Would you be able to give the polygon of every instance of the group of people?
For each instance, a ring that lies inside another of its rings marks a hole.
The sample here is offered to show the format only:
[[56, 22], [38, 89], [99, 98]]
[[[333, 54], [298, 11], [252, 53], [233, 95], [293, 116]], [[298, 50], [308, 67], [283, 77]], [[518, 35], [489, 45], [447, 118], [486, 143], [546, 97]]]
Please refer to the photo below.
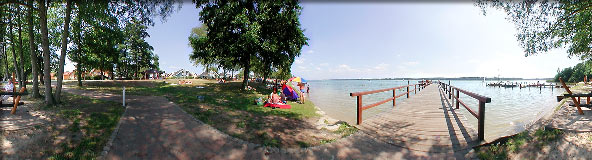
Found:
[[[284, 104], [287, 102], [288, 98], [287, 93], [285, 93], [280, 89], [276, 86], [273, 91], [268, 97], [267, 103], [278, 104]], [[297, 85], [300, 92], [300, 94], [298, 94], [299, 99], [298, 103], [303, 104], [306, 102], [306, 98], [310, 88], [307, 83], [300, 83], [300, 81]], [[280, 82], [281, 86], [281, 88], [288, 87], [289, 87], [286, 80]]]

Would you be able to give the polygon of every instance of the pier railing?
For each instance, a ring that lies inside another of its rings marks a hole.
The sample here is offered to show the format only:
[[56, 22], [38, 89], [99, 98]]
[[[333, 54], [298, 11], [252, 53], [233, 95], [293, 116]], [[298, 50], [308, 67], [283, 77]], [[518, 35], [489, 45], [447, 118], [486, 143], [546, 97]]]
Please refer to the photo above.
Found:
[[[480, 141], [484, 140], [484, 134], [485, 112], [485, 103], [489, 103], [491, 102], [491, 98], [479, 95], [478, 94], [463, 90], [456, 87], [450, 85], [450, 80], [448, 84], [438, 81], [439, 86], [443, 90], [445, 94], [448, 94], [448, 99], [452, 99], [452, 104], [453, 106], [456, 99], [456, 109], [459, 109], [459, 104], [469, 111], [472, 115], [478, 119], [478, 140]], [[475, 99], [479, 101], [479, 107], [477, 113], [472, 109], [467, 106], [461, 99], [460, 101], [460, 93], [462, 93]]]
[[[407, 98], [409, 98], [409, 94], [413, 91], [415, 95], [416, 93], [430, 84], [431, 84], [431, 81], [420, 81], [420, 82], [416, 84], [411, 84], [408, 80], [408, 85], [391, 88], [377, 90], [360, 92], [350, 93], [351, 98], [352, 97], [357, 97], [357, 125], [360, 125], [362, 122], [362, 114], [363, 110], [364, 110], [386, 103], [390, 101], [393, 101], [393, 108], [396, 104], [396, 98], [406, 95]], [[388, 91], [392, 91], [393, 95], [393, 96], [382, 101], [371, 104], [364, 106], [363, 107], [362, 98], [365, 95], [383, 92], [387, 92]], [[406, 92], [404, 92], [398, 95], [396, 94], [396, 90], [400, 89], [404, 89], [402, 88], [406, 88]], [[408, 89], [412, 86], [413, 86], [413, 90]]]

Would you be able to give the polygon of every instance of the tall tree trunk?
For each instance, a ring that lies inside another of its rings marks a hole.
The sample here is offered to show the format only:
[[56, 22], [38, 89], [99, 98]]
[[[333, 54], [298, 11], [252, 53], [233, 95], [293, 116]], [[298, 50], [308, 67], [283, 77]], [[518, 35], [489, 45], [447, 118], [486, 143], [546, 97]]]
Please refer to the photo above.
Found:
[[19, 65], [17, 66], [15, 66], [19, 68], [19, 74], [20, 78], [19, 85], [20, 87], [18, 88], [26, 87], [26, 78], [24, 68], [24, 49], [22, 35], [22, 24], [21, 19], [22, 21], [21, 14], [21, 9], [20, 5], [17, 9], [17, 14], [18, 21], [17, 19], [18, 28], [19, 44], [20, 48], [19, 53]]
[[[5, 41], [5, 28], [4, 24], [6, 24], [5, 22], [4, 13], [8, 13], [4, 11], [4, 8], [0, 8], [0, 42], [4, 42], [0, 44], [2, 47], [2, 53], [0, 56], [1, 59], [3, 56], [5, 60], [6, 58], [6, 43], [4, 43]], [[4, 78], [8, 78], [9, 77], [8, 73], [9, 71], [7, 63], [9, 62], [5, 61], [4, 60], [5, 68]], [[1, 60], [0, 60], [1, 63], [3, 61]]]
[[8, 64], [9, 62], [7, 56], [8, 56], [6, 52], [6, 45], [4, 45], [4, 56], [3, 54], [5, 65], [6, 73], [6, 77], [9, 78], [10, 78], [10, 73]]
[[45, 88], [45, 101], [47, 105], [53, 105], [54, 103], [54, 99], [52, 93], [51, 82], [50, 71], [51, 73], [50, 62], [50, 57], [49, 42], [48, 38], [47, 17], [47, 8], [45, 0], [39, 0], [39, 12], [41, 31], [41, 36], [43, 52], [43, 61]]
[[44, 80], [44, 74], [43, 67], [40, 66], [43, 66], [43, 57], [41, 56], [37, 56], [37, 62], [38, 62], [37, 66], [39, 66], [38, 71], [39, 80], [41, 85], [45, 85]]
[[81, 66], [82, 68], [82, 62], [81, 58], [82, 54], [82, 45], [81, 41], [82, 37], [82, 21], [80, 18], [80, 16], [77, 16], [78, 21], [78, 25], [77, 27], [79, 28], [78, 35], [76, 41], [78, 49], [76, 55], [77, 58], [79, 62], [77, 62], [76, 66], [77, 76], [78, 86], [81, 87], [82, 85], [82, 71]]
[[[32, 92], [31, 96], [34, 98], [38, 98], [41, 97], [39, 93], [38, 80], [38, 67], [36, 49], [37, 48], [34, 43], [33, 19], [32, 12], [33, 14], [33, 9], [29, 8], [27, 12], [28, 25], [29, 39], [29, 45], [31, 61], [33, 83], [32, 81], [33, 88], [32, 86]], [[33, 4], [33, 0], [28, 0], [28, 3], [32, 5]]]
[[244, 63], [243, 81], [242, 86], [244, 90], [248, 85], [249, 78], [250, 68], [250, 66], [251, 68], [250, 63], [246, 63], [245, 65]]
[[81, 63], [77, 63], [76, 65], [78, 84], [79, 87], [83, 86], [82, 85], [81, 77], [82, 78], [81, 76], [82, 74], [81, 71], [82, 73], [80, 66], [81, 68]]
[[12, 55], [13, 61], [13, 66], [15, 70], [16, 75], [20, 82], [21, 77], [19, 76], [21, 75], [20, 72], [16, 58], [17, 57], [16, 52], [16, 42], [14, 36], [15, 36], [13, 32], [13, 23], [9, 23], [9, 31], [11, 42]]
[[59, 67], [57, 75], [57, 80], [55, 98], [57, 103], [60, 103], [61, 99], [61, 94], [63, 79], [64, 67], [67, 49], [68, 40], [69, 34], [69, 25], [71, 17], [71, 0], [67, 0], [66, 3], [66, 14], [63, 31], [62, 36], [61, 48], [61, 52], [59, 60]]

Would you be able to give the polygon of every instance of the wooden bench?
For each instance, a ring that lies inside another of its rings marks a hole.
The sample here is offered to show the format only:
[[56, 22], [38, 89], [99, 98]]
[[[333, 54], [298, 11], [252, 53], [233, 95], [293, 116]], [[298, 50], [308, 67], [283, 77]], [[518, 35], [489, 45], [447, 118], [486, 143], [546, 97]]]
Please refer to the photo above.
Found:
[[[571, 98], [573, 102], [573, 103], [578, 110], [578, 112], [580, 115], [584, 115], [584, 113], [581, 108], [580, 103], [580, 97], [587, 97], [587, 104], [590, 104], [590, 97], [592, 94], [592, 93], [588, 94], [573, 94], [569, 87], [568, 87], [562, 79], [563, 78], [559, 77], [560, 82], [561, 82], [564, 89], [569, 93], [564, 95], [562, 98], [572, 97]], [[577, 96], [577, 100], [576, 98]], [[558, 98], [559, 100], [559, 97]]]
[[[8, 105], [13, 107], [11, 111], [11, 114], [14, 114], [16, 111], [18, 105], [21, 105], [25, 103], [20, 102], [21, 96], [23, 95], [27, 95], [29, 94], [25, 92], [27, 88], [23, 87], [19, 90], [18, 94], [17, 92], [0, 92], [0, 96], [6, 95], [10, 95], [15, 96], [17, 97], [13, 97], [13, 103]], [[3, 104], [2, 106], [4, 106]]]

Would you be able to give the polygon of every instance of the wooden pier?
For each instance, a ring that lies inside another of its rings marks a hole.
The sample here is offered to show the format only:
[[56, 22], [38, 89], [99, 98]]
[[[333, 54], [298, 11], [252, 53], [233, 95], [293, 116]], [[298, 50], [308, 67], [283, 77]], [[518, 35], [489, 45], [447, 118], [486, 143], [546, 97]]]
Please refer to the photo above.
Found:
[[[362, 123], [357, 126], [361, 131], [370, 136], [387, 143], [412, 150], [434, 153], [453, 153], [466, 152], [481, 143], [483, 139], [483, 126], [477, 126], [481, 133], [467, 122], [467, 118], [475, 118], [479, 119], [479, 125], [484, 122], [484, 111], [485, 103], [489, 103], [491, 99], [441, 83], [431, 84], [420, 84], [422, 89], [407, 99], [397, 104], [393, 103], [394, 108], [386, 112], [368, 118]], [[476, 113], [468, 108], [461, 108], [466, 109], [477, 116], [468, 115], [467, 117], [460, 112], [459, 103], [465, 105], [462, 101], [455, 100], [459, 93], [462, 93], [475, 98], [469, 100], [479, 100], [481, 105]], [[368, 106], [364, 106], [358, 100], [358, 108], [366, 109], [374, 106], [379, 103], [384, 103], [389, 102], [385, 100]], [[352, 93], [351, 96], [355, 96], [359, 99], [366, 93], [378, 93], [373, 91]], [[393, 97], [400, 97], [416, 90], [406, 90], [409, 91], [399, 95], [393, 93]], [[388, 89], [383, 89], [382, 92], [389, 91]], [[456, 90], [456, 96], [453, 96], [455, 92]]]

